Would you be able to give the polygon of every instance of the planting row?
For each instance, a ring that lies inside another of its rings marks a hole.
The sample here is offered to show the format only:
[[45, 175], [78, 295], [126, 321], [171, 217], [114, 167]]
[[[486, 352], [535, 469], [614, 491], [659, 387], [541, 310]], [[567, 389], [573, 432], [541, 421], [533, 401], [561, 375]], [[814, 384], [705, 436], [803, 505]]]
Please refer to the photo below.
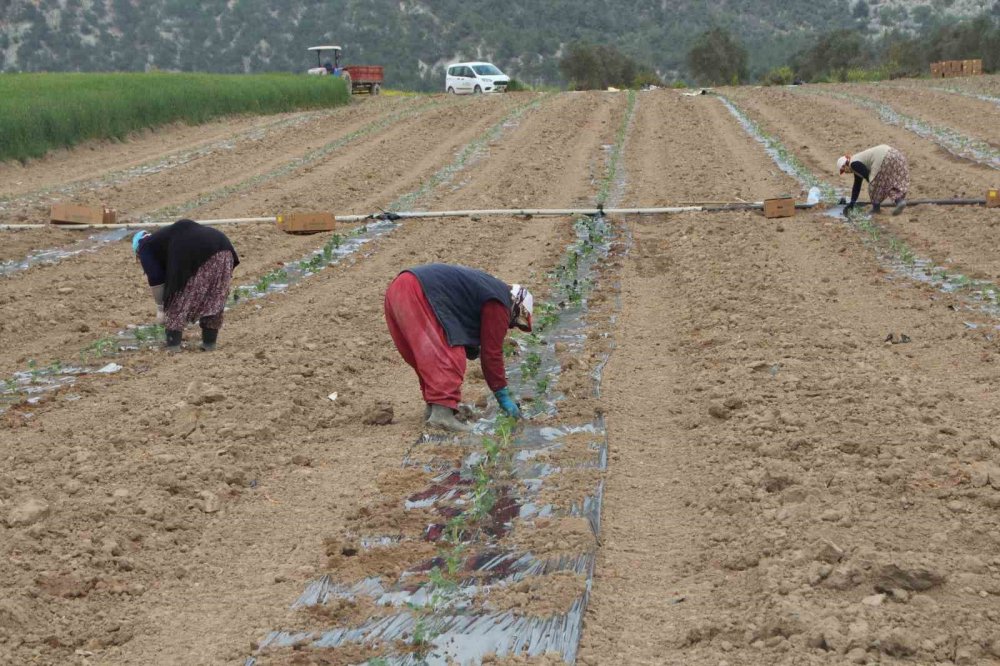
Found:
[[[105, 336], [88, 344], [79, 354], [81, 364], [65, 365], [59, 360], [40, 366], [34, 360], [28, 370], [19, 372], [7, 380], [0, 391], [0, 411], [13, 405], [35, 405], [48, 393], [67, 388], [78, 376], [97, 372], [98, 368], [85, 365], [87, 360], [113, 357], [123, 352], [132, 351], [158, 344], [163, 340], [163, 327], [148, 325], [129, 326], [113, 336]], [[322, 246], [301, 259], [263, 274], [253, 284], [237, 286], [233, 291], [228, 307], [275, 292], [280, 292], [323, 269], [355, 254], [367, 243], [394, 230], [399, 225], [386, 217], [355, 229], [345, 238], [336, 233], [330, 236]], [[476, 159], [489, 142], [498, 140], [525, 112], [538, 106], [541, 101], [536, 99], [517, 106], [499, 121], [468, 143], [455, 157], [452, 162], [435, 173], [412, 193], [402, 196], [391, 208], [404, 201], [412, 205], [434, 189], [445, 185]]]

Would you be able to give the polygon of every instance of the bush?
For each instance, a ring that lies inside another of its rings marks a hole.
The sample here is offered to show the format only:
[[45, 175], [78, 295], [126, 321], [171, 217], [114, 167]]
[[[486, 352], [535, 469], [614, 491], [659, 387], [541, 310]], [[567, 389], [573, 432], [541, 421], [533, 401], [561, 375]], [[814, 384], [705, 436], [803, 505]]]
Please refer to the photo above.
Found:
[[793, 83], [795, 79], [794, 71], [788, 66], [782, 66], [771, 70], [764, 76], [763, 81], [766, 85], [789, 85]]
[[143, 74], [0, 74], [0, 160], [24, 160], [41, 156], [52, 149], [72, 146], [91, 139], [125, 139], [131, 132], [175, 122], [198, 124], [231, 114], [265, 114], [341, 105], [350, 102], [350, 94], [343, 81], [337, 78], [284, 74], [254, 75], [223, 75], [150, 73]]
[[630, 87], [638, 89], [648, 85], [650, 86], [663, 87], [664, 83], [662, 79], [652, 71], [641, 71], [636, 76]]
[[727, 30], [717, 27], [701, 34], [688, 54], [688, 66], [692, 73], [700, 83], [711, 85], [726, 84], [737, 85], [747, 77], [748, 52]]
[[560, 71], [574, 90], [603, 90], [609, 87], [626, 88], [638, 87], [644, 83], [653, 82], [659, 86], [662, 82], [653, 69], [641, 64], [609, 45], [597, 45], [579, 42], [569, 46], [559, 65]]
[[872, 82], [885, 80], [893, 78], [891, 74], [891, 69], [888, 65], [874, 68], [853, 68], [846, 71], [844, 79], [845, 82], [858, 83]]
[[873, 50], [860, 33], [849, 30], [838, 30], [823, 35], [814, 46], [799, 53], [793, 59], [793, 66], [805, 80], [814, 81], [825, 79], [846, 82], [848, 70], [871, 67], [875, 63]]
[[511, 78], [507, 87], [507, 92], [528, 92], [533, 91], [533, 88], [517, 79]]

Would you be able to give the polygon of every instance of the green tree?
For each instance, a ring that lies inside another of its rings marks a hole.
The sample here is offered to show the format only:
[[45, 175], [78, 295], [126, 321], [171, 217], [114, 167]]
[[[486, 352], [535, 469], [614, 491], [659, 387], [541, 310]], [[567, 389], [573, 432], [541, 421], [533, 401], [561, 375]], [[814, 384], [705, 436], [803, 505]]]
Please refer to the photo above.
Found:
[[580, 42], [569, 45], [559, 64], [562, 75], [575, 90], [596, 89], [605, 89], [612, 86], [621, 88], [636, 87], [648, 83], [660, 84], [660, 79], [652, 69], [639, 63], [610, 45], [597, 45]]
[[793, 60], [793, 67], [804, 80], [814, 81], [828, 79], [846, 81], [848, 72], [852, 69], [861, 69], [873, 67], [876, 62], [872, 48], [859, 32], [848, 30], [839, 30], [825, 34], [810, 48], [799, 53]]
[[748, 52], [725, 28], [715, 27], [699, 35], [688, 55], [687, 60], [690, 71], [700, 83], [712, 85], [725, 84], [737, 84], [747, 79]]

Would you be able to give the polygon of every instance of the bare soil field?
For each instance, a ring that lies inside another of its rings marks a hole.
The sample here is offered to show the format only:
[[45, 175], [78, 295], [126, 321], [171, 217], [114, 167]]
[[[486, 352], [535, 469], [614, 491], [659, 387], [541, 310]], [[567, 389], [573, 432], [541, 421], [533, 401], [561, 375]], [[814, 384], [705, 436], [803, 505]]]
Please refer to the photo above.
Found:
[[[905, 153], [911, 165], [911, 199], [984, 198], [987, 189], [1000, 183], [1000, 171], [988, 165], [957, 157], [932, 141], [901, 128], [882, 122], [875, 112], [858, 107], [842, 99], [782, 88], [778, 89], [736, 89], [731, 95], [767, 132], [778, 138], [813, 172], [849, 196], [851, 179], [837, 175], [835, 164], [839, 155], [881, 143], [889, 143]], [[998, 273], [997, 257], [988, 249], [1000, 245], [1000, 210], [913, 207], [899, 217], [878, 216], [879, 223], [908, 241], [925, 255], [970, 274], [993, 277]], [[977, 115], [1000, 122], [1000, 108], [982, 109], [978, 101], [956, 96], [948, 102], [956, 119]], [[867, 199], [867, 191], [863, 190], [861, 200]]]
[[1000, 75], [993, 74], [980, 76], [960, 77], [945, 79], [931, 79], [909, 80], [904, 83], [917, 87], [923, 87], [956, 91], [981, 95], [1000, 97]]
[[[109, 355], [121, 371], [84, 377], [34, 403], [13, 405], [0, 415], [0, 663], [99, 664], [378, 664], [411, 650], [437, 664], [419, 609], [374, 604], [365, 593], [291, 610], [305, 590], [378, 580], [442, 590], [429, 562], [444, 567], [442, 504], [421, 501], [451, 492], [437, 471], [460, 470], [481, 441], [424, 438], [417, 380], [392, 346], [381, 315], [384, 289], [399, 270], [432, 260], [472, 265], [530, 287], [572, 334], [523, 336], [508, 361], [512, 381], [533, 414], [516, 435], [556, 438], [557, 445], [523, 449], [518, 462], [545, 476], [503, 480], [499, 519], [487, 526], [487, 553], [531, 554], [548, 570], [497, 582], [480, 576], [465, 613], [482, 613], [490, 626], [544, 626], [583, 617], [554, 652], [481, 654], [468, 663], [695, 664], [1000, 664], [1000, 446], [996, 319], [960, 293], [948, 293], [894, 271], [862, 231], [821, 209], [769, 221], [755, 211], [612, 219], [606, 228], [565, 218], [486, 217], [412, 220], [380, 228], [356, 253], [286, 289], [230, 308], [217, 353], [137, 351]], [[135, 215], [256, 216], [286, 211], [590, 206], [607, 193], [609, 205], [753, 201], [808, 189], [781, 170], [716, 97], [663, 92], [516, 94], [486, 98], [383, 98], [324, 113], [170, 129], [122, 144], [90, 147], [4, 170], [36, 185], [10, 187], [0, 222], [33, 221], [74, 182], [73, 199], [115, 201]], [[152, 319], [147, 289], [124, 238], [66, 258], [0, 275], [0, 375], [76, 358], [94, 340]], [[914, 197], [982, 196], [997, 170], [960, 158], [840, 97], [783, 89], [727, 89], [724, 93], [815, 176], [843, 187], [832, 167], [841, 153], [888, 141], [910, 157]], [[1000, 211], [917, 207], [879, 224], [921, 254], [977, 277], [1000, 279]], [[269, 224], [226, 227], [242, 259], [234, 284], [248, 284], [330, 242], [332, 235], [286, 236]], [[974, 115], [951, 128], [988, 141], [988, 103], [956, 95], [881, 87], [833, 86], [832, 93], [871, 96], [935, 123]], [[76, 242], [72, 231], [3, 232], [2, 262]], [[359, 630], [395, 620], [419, 623], [385, 641], [338, 643], [326, 631]], [[484, 418], [494, 409], [477, 364], [470, 363], [464, 398]], [[583, 280], [565, 277], [578, 260], [596, 262]], [[451, 629], [444, 653], [468, 639]], [[378, 547], [362, 543], [373, 534], [394, 537]], [[154, 162], [170, 166], [141, 174], [130, 169]]]

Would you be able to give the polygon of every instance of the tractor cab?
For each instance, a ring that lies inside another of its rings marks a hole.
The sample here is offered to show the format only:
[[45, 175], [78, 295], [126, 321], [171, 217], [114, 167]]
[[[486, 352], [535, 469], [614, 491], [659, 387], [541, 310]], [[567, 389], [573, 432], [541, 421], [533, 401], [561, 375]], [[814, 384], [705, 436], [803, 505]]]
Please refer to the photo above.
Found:
[[313, 75], [328, 75], [341, 76], [343, 69], [340, 64], [340, 59], [341, 47], [337, 46], [314, 46], [307, 49], [316, 53], [317, 61], [317, 67], [308, 69], [308, 74]]

